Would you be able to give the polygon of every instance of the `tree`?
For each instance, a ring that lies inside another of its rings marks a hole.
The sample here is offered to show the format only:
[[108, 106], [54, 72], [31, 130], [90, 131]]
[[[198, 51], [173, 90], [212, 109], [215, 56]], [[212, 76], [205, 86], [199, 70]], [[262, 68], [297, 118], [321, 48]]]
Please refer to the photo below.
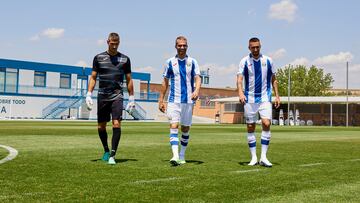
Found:
[[288, 75], [290, 70], [291, 86], [291, 96], [326, 96], [333, 95], [328, 90], [332, 88], [331, 84], [334, 82], [333, 78], [329, 72], [325, 74], [323, 68], [318, 68], [314, 65], [309, 68], [303, 65], [299, 65], [295, 66], [290, 65], [282, 68], [278, 70], [276, 76], [278, 81], [279, 91], [280, 96], [288, 96]]

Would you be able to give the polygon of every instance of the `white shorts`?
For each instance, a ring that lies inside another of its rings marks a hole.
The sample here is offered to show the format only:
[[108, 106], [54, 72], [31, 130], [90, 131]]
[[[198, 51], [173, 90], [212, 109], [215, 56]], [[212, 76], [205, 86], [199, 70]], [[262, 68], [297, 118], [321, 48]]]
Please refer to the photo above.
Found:
[[260, 114], [260, 118], [269, 119], [271, 120], [272, 118], [272, 103], [270, 102], [264, 102], [260, 103], [246, 103], [244, 107], [244, 112], [246, 120], [246, 123], [255, 123], [256, 121], [256, 116], [258, 112]]
[[186, 126], [191, 126], [192, 122], [192, 118], [193, 108], [194, 104], [190, 103], [168, 103], [167, 108], [167, 115], [170, 123], [181, 123], [181, 125]]

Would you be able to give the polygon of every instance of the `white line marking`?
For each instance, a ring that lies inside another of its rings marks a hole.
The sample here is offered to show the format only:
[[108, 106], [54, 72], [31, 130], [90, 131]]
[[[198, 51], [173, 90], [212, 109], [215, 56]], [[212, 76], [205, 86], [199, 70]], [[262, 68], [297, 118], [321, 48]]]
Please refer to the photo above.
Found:
[[346, 160], [350, 162], [360, 161], [360, 159], [354, 159], [350, 160]]
[[303, 164], [298, 166], [303, 167], [308, 167], [313, 166], [322, 165], [326, 163], [313, 163], [311, 164]]
[[136, 184], [151, 183], [157, 182], [168, 181], [181, 179], [183, 178], [171, 177], [169, 178], [154, 179], [152, 180], [139, 180], [131, 183]]
[[18, 151], [15, 149], [11, 147], [3, 145], [0, 145], [0, 147], [4, 148], [9, 151], [9, 155], [6, 157], [0, 160], [0, 164], [2, 164], [13, 159], [18, 155]]
[[243, 173], [254, 172], [263, 171], [260, 169], [253, 169], [249, 170], [244, 170], [232, 171], [232, 173]]

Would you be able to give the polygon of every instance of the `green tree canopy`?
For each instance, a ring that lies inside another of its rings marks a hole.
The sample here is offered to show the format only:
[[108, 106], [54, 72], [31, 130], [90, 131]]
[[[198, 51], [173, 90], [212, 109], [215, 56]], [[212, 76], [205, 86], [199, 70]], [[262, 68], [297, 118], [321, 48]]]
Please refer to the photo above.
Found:
[[282, 96], [288, 96], [288, 75], [290, 70], [291, 85], [291, 89], [290, 94], [292, 96], [327, 96], [332, 94], [328, 90], [332, 88], [331, 84], [334, 82], [333, 78], [330, 73], [324, 73], [324, 70], [322, 68], [318, 68], [314, 65], [309, 68], [303, 65], [299, 65], [295, 66], [290, 65], [282, 68], [278, 70], [276, 76], [278, 81], [279, 93]]

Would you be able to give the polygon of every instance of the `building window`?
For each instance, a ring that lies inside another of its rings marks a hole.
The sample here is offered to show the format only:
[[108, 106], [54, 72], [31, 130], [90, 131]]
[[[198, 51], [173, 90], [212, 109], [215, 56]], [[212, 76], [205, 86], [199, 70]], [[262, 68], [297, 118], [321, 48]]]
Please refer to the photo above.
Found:
[[208, 76], [204, 76], [204, 84], [209, 84], [209, 77]]
[[46, 72], [35, 71], [34, 74], [34, 86], [37, 87], [45, 87], [46, 85]]
[[205, 108], [214, 109], [215, 107], [215, 102], [210, 100], [212, 99], [208, 97], [200, 99], [200, 108]]
[[225, 112], [243, 112], [244, 110], [244, 109], [243, 105], [242, 105], [238, 103], [226, 103], [225, 106]]
[[60, 88], [71, 88], [71, 74], [60, 73]]
[[5, 79], [5, 92], [14, 93], [18, 92], [17, 91], [18, 77], [18, 69], [10, 68], [6, 68]]
[[5, 90], [5, 75], [6, 69], [4, 68], [0, 68], [0, 92], [4, 92]]

